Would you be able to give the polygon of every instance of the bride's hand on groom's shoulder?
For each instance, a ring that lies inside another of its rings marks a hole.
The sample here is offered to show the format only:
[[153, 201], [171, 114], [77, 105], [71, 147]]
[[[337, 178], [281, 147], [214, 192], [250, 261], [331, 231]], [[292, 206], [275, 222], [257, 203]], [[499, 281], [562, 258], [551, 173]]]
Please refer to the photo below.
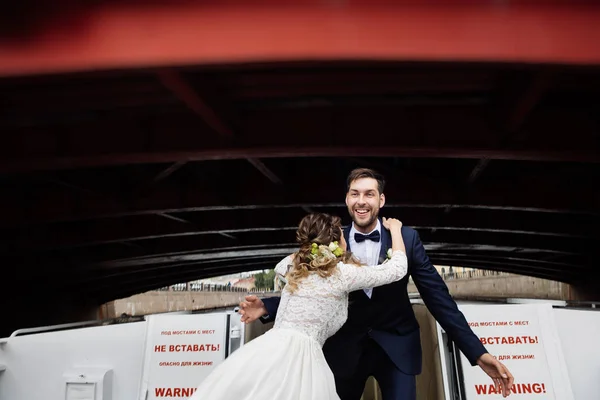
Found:
[[258, 296], [250, 295], [245, 297], [245, 301], [240, 302], [240, 307], [238, 312], [241, 316], [241, 322], [248, 324], [254, 321], [267, 314], [267, 311], [262, 300], [257, 297]]
[[386, 229], [390, 230], [394, 228], [401, 228], [403, 223], [399, 220], [394, 218], [387, 218], [383, 217], [382, 222], [383, 220], [383, 225]]

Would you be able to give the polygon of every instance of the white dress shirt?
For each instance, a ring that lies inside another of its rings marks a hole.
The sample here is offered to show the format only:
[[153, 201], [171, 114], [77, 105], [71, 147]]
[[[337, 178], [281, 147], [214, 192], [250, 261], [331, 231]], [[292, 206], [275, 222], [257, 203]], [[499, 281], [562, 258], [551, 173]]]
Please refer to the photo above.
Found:
[[[348, 244], [351, 252], [364, 264], [371, 266], [378, 265], [379, 256], [381, 248], [381, 239], [378, 243], [368, 239], [360, 243], [356, 242], [354, 237], [356, 233], [364, 234], [356, 230], [353, 223], [350, 231]], [[366, 233], [369, 234], [378, 230], [381, 236], [381, 225], [379, 220], [377, 220], [377, 225], [371, 232]], [[373, 288], [365, 288], [364, 290], [367, 296], [371, 299]]]

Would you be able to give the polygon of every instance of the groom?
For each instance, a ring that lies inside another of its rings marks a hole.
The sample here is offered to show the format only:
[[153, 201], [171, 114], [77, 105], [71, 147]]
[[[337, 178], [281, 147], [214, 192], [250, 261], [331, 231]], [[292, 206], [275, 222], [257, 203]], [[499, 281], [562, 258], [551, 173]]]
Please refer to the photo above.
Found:
[[[506, 398], [509, 394], [514, 379], [507, 368], [488, 353], [472, 330], [452, 299], [444, 282], [430, 261], [417, 232], [413, 229], [402, 226], [402, 233], [406, 248], [408, 261], [408, 275], [400, 281], [372, 289], [361, 290], [350, 293], [348, 320], [340, 330], [326, 341], [323, 351], [335, 378], [337, 391], [342, 400], [360, 400], [368, 376], [374, 376], [381, 388], [384, 400], [416, 400], [416, 377], [421, 371], [421, 353], [420, 330], [407, 293], [407, 282], [411, 275], [428, 309], [471, 363], [480, 367], [491, 377], [498, 389]], [[353, 221], [352, 226], [344, 230], [344, 235], [349, 248], [365, 265], [377, 265], [385, 260], [387, 250], [391, 247], [391, 236], [378, 219], [379, 209], [385, 205], [384, 178], [372, 170], [361, 168], [351, 171], [347, 180], [346, 204]], [[264, 323], [275, 320], [280, 297], [267, 298], [262, 301], [255, 296], [248, 296], [241, 306], [242, 321], [251, 322], [260, 317]]]

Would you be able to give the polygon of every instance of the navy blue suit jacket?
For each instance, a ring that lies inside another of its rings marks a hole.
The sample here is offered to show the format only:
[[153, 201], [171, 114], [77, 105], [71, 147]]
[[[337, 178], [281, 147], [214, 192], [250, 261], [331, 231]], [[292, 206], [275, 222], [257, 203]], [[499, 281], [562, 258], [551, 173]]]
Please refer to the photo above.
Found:
[[[400, 281], [374, 288], [370, 300], [363, 290], [354, 291], [349, 294], [349, 311], [348, 320], [338, 332], [327, 340], [323, 348], [327, 360], [334, 374], [340, 376], [351, 377], [357, 366], [366, 338], [370, 337], [380, 345], [399, 369], [406, 374], [417, 375], [422, 371], [422, 355], [419, 326], [408, 296], [407, 286], [410, 275], [428, 309], [471, 363], [475, 366], [476, 360], [487, 351], [472, 330], [450, 295], [446, 285], [430, 261], [417, 232], [411, 228], [402, 226], [402, 232], [408, 259], [408, 274]], [[279, 297], [263, 299], [268, 315], [262, 318], [263, 322], [273, 321], [276, 316]], [[387, 251], [391, 246], [391, 236], [388, 230], [382, 228], [380, 262], [385, 260]], [[347, 244], [350, 227], [344, 229]]]

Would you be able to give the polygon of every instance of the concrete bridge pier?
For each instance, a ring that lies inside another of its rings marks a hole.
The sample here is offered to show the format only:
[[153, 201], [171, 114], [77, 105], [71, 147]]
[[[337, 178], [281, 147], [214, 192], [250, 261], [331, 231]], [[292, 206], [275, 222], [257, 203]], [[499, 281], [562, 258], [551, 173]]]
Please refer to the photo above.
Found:
[[[548, 280], [521, 275], [500, 273], [489, 271], [472, 271], [453, 275], [444, 274], [444, 279], [452, 296], [457, 299], [467, 300], [474, 299], [492, 299], [525, 298], [572, 301], [600, 301], [600, 289], [598, 283], [572, 285], [567, 283]], [[408, 288], [408, 293], [418, 293], [418, 288], [410, 281]]]
[[593, 282], [595, 283], [590, 283], [574, 285], [570, 285], [569, 300], [587, 302], [585, 301], [594, 302], [600, 302], [600, 282]]

